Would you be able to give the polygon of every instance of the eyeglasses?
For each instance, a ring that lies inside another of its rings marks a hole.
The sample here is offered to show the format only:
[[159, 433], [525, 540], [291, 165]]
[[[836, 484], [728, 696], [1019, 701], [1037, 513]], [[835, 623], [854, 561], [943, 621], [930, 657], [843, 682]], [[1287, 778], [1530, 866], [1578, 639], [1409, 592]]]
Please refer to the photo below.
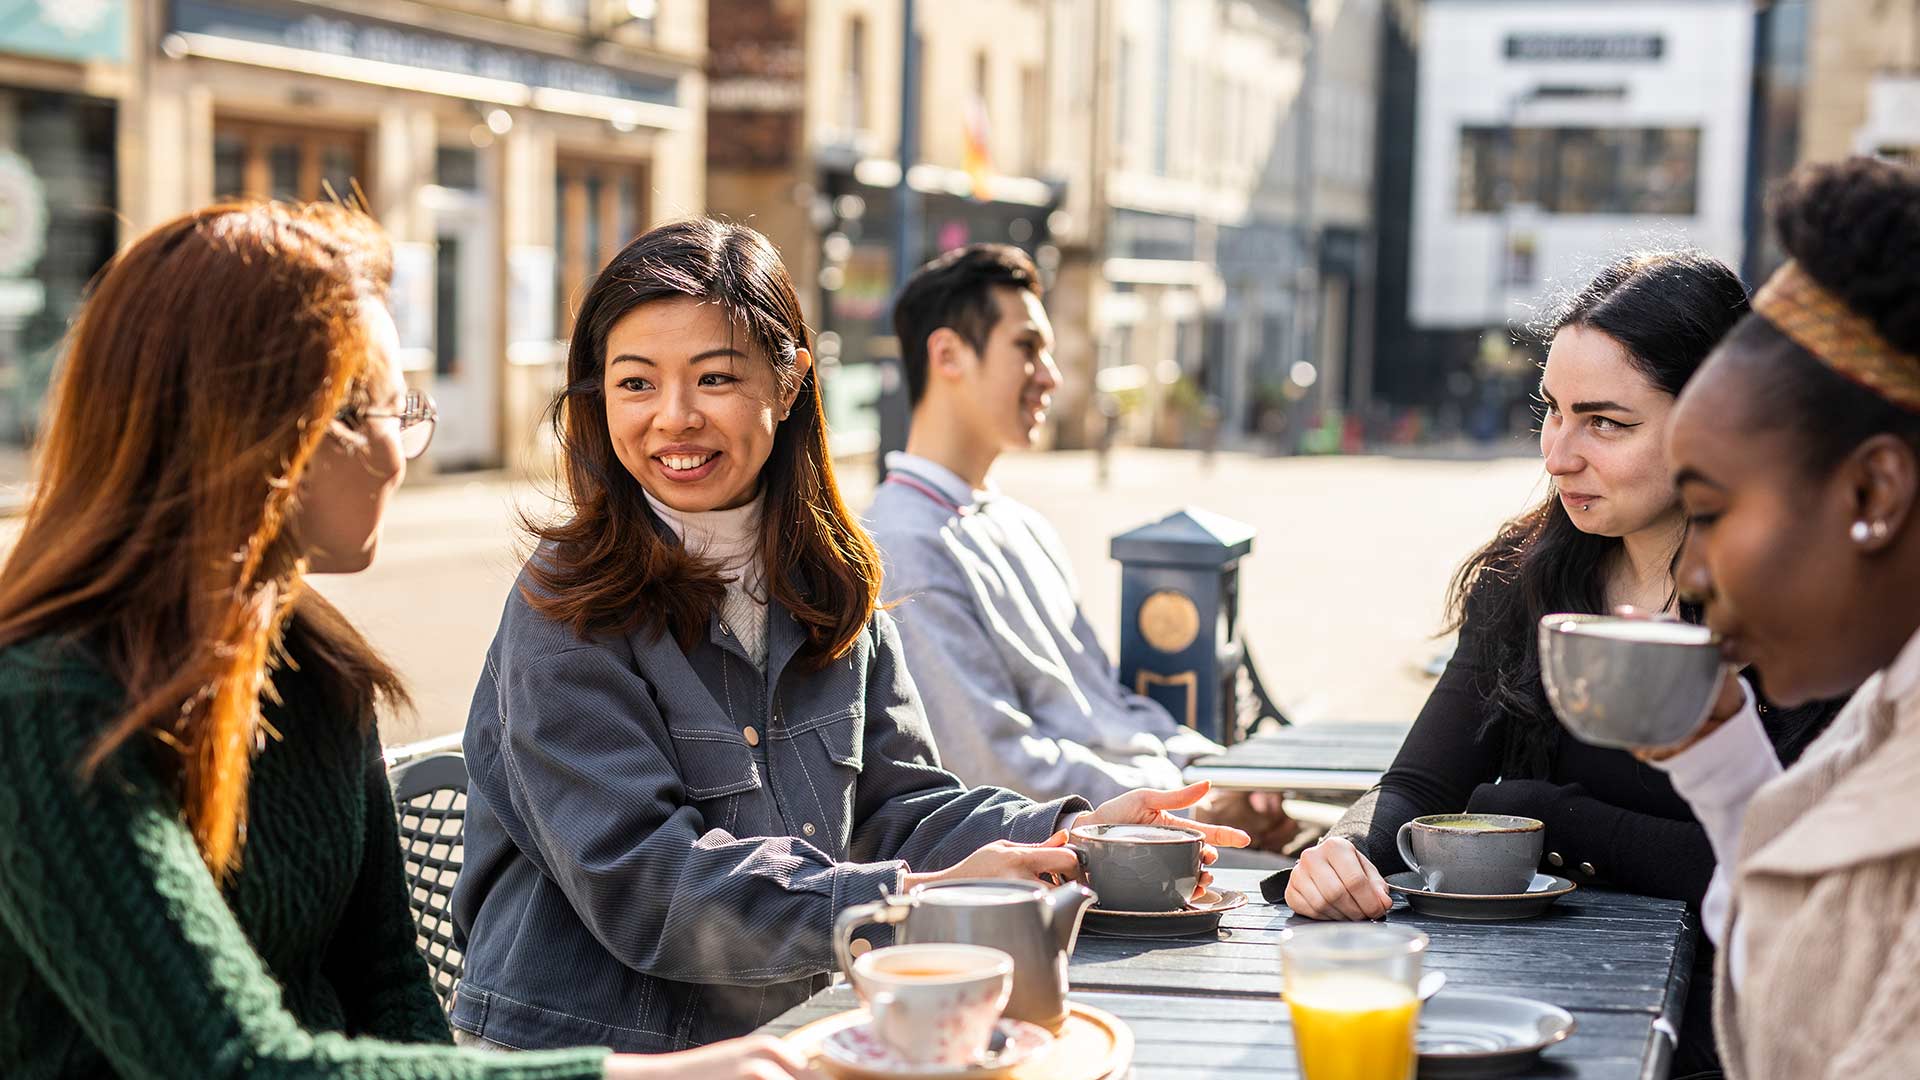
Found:
[[431, 398], [418, 389], [407, 389], [400, 412], [361, 410], [356, 414], [363, 419], [393, 418], [398, 420], [402, 451], [407, 460], [417, 459], [426, 451], [432, 439], [437, 423], [437, 409]]

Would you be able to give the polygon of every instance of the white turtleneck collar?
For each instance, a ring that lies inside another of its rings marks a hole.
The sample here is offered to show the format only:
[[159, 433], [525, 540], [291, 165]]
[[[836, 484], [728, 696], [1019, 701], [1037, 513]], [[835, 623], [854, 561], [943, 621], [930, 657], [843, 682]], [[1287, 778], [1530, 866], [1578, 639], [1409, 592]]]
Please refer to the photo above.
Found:
[[767, 599], [760, 550], [764, 495], [760, 493], [749, 503], [733, 509], [692, 512], [677, 511], [646, 491], [645, 495], [654, 513], [678, 536], [691, 554], [718, 565], [730, 579], [721, 614], [723, 625], [734, 634], [756, 665], [764, 666], [766, 650], [766, 613]]

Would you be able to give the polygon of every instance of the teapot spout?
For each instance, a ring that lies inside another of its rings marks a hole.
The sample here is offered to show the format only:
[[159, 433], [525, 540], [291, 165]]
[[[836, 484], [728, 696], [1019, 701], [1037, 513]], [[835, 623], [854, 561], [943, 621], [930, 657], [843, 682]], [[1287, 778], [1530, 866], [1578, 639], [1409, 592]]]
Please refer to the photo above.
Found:
[[1096, 894], [1077, 882], [1068, 882], [1050, 891], [1046, 897], [1047, 924], [1053, 935], [1062, 955], [1071, 954], [1086, 908], [1095, 902]]

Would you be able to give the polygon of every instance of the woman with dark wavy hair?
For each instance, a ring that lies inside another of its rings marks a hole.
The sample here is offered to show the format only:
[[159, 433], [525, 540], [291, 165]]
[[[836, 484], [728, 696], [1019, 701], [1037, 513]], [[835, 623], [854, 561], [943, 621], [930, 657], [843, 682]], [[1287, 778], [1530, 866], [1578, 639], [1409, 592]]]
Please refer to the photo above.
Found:
[[[516, 1048], [590, 1042], [641, 1051], [675, 1050], [752, 1030], [821, 989], [834, 965], [829, 931], [839, 910], [939, 879], [1079, 875], [1062, 831], [1074, 823], [1156, 823], [1202, 799], [1207, 787], [1125, 793], [1093, 810], [1079, 797], [1038, 804], [1000, 788], [968, 788], [941, 767], [890, 617], [878, 608], [880, 561], [835, 485], [807, 330], [790, 279], [768, 240], [744, 226], [701, 220], [662, 226], [635, 240], [599, 274], [579, 310], [555, 426], [564, 453], [568, 506], [563, 520], [533, 530], [539, 544], [511, 595], [474, 696], [465, 741], [472, 774], [465, 869], [453, 897], [466, 968], [452, 1022], [467, 1038]], [[1199, 825], [1215, 843], [1246, 845], [1244, 832]]]
[[[1677, 601], [1673, 569], [1686, 531], [1676, 488], [1666, 472], [1662, 441], [1676, 397], [1716, 344], [1750, 310], [1745, 287], [1725, 264], [1695, 251], [1634, 254], [1613, 263], [1564, 304], [1548, 322], [1551, 344], [1540, 382], [1541, 449], [1550, 482], [1549, 495], [1467, 560], [1454, 579], [1449, 600], [1458, 646], [1387, 774], [1346, 813], [1324, 841], [1305, 852], [1289, 879], [1285, 900], [1296, 913], [1326, 919], [1378, 918], [1392, 905], [1381, 875], [1404, 870], [1394, 839], [1401, 824], [1417, 816], [1464, 811], [1529, 816], [1545, 824], [1544, 870], [1573, 880], [1698, 904], [1714, 872], [1714, 854], [1704, 829], [1662, 774], [1624, 751], [1592, 747], [1568, 736], [1551, 712], [1541, 683], [1535, 626], [1542, 615], [1557, 612], [1603, 613], [1624, 607], [1698, 620], [1698, 611]], [[1817, 703], [1796, 711], [1765, 710], [1767, 731], [1784, 759], [1791, 760], [1829, 720], [1837, 705]], [[1685, 1071], [1713, 1065], [1706, 994], [1691, 1001], [1681, 1063]]]

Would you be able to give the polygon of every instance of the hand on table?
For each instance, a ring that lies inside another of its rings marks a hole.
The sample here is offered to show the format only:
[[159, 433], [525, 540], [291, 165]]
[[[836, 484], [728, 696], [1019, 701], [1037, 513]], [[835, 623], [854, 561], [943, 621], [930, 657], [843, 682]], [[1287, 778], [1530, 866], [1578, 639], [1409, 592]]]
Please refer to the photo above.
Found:
[[1284, 901], [1295, 914], [1314, 919], [1362, 921], [1381, 918], [1392, 908], [1392, 898], [1379, 872], [1350, 841], [1339, 837], [1329, 837], [1303, 852], [1289, 879]]
[[784, 1080], [819, 1077], [803, 1056], [781, 1040], [764, 1036], [749, 1036], [687, 1051], [661, 1055], [616, 1054], [609, 1057], [604, 1067], [605, 1080]]

